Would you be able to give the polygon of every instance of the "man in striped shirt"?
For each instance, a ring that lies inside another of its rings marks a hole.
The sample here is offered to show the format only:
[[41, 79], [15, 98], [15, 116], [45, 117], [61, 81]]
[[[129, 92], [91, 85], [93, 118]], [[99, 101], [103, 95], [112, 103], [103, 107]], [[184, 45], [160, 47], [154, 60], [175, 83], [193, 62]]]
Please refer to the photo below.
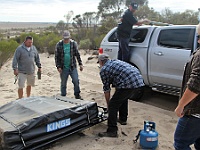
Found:
[[[125, 62], [118, 60], [109, 60], [109, 58], [107, 54], [100, 54], [98, 60], [101, 68], [100, 72], [100, 76], [103, 84], [103, 90], [104, 92], [108, 110], [108, 128], [106, 132], [99, 133], [100, 138], [101, 137], [116, 137], [118, 136], [117, 131], [118, 130], [117, 125], [117, 115], [119, 111], [119, 117], [118, 122], [122, 125], [126, 125], [127, 118], [128, 114], [128, 100], [133, 93], [135, 89], [142, 87], [144, 85], [142, 76], [137, 68]], [[110, 95], [111, 87], [110, 89], [111, 84], [116, 90], [112, 98]]]

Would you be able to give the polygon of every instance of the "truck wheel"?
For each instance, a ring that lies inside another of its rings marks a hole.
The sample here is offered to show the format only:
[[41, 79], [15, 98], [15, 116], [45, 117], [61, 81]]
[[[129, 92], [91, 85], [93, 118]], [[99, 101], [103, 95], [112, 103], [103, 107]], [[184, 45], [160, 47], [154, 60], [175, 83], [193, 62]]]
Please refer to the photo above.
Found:
[[140, 101], [144, 93], [144, 87], [141, 87], [135, 90], [134, 91], [130, 97], [129, 99], [132, 100], [136, 101]]

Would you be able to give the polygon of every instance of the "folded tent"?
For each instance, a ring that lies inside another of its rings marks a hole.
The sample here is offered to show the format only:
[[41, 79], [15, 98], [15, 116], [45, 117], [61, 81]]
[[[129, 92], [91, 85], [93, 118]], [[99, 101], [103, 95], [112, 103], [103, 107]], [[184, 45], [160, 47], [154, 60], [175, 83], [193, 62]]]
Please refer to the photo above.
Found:
[[16, 150], [29, 149], [31, 146], [31, 149], [36, 149], [50, 143], [62, 138], [89, 127], [99, 123], [107, 119], [103, 112], [100, 112], [96, 102], [76, 99], [72, 99], [65, 97], [29, 97], [13, 101], [0, 107], [0, 149], [9, 149]]

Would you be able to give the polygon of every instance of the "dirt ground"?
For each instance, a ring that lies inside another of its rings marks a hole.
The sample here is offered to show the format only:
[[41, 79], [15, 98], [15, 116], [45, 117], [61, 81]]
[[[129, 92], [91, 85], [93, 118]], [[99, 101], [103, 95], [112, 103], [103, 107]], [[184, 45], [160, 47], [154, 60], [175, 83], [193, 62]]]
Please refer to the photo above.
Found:
[[[119, 132], [118, 130], [119, 138], [102, 138], [98, 137], [97, 133], [106, 131], [107, 126], [106, 121], [101, 123], [82, 131], [82, 134], [75, 134], [60, 140], [56, 142], [45, 148], [51, 150], [62, 150], [71, 149], [80, 150], [78, 149], [87, 150], [103, 150], [101, 149], [110, 150], [134, 150], [141, 149], [139, 142], [133, 145], [133, 140], [137, 134], [140, 129], [143, 129], [143, 123], [145, 120], [152, 121], [156, 123], [156, 129], [159, 134], [159, 142], [157, 150], [173, 150], [173, 136], [176, 125], [178, 118], [173, 111], [179, 98], [155, 92], [149, 92], [147, 89], [145, 95], [142, 99], [141, 102], [129, 101], [129, 109], [128, 124], [124, 126], [118, 124]], [[81, 56], [83, 60], [84, 68], [82, 72], [79, 71], [79, 75], [81, 91], [81, 95], [85, 101], [86, 100], [94, 101], [100, 106], [106, 106], [104, 95], [102, 89], [102, 84], [99, 75], [99, 70], [96, 56], [92, 56], [94, 59], [90, 59], [92, 54], [85, 51], [81, 51]], [[54, 57], [52, 54], [48, 59], [48, 55], [44, 53], [40, 55], [42, 66], [42, 80], [36, 80], [36, 86], [32, 90], [32, 96], [52, 96], [60, 93], [60, 78], [58, 73], [55, 67]], [[4, 65], [0, 71], [0, 92], [1, 96], [0, 105], [1, 106], [17, 99], [17, 86], [14, 82], [14, 78], [13, 71], [11, 67], [11, 60]], [[68, 86], [68, 97], [73, 98], [73, 86], [69, 77]]]

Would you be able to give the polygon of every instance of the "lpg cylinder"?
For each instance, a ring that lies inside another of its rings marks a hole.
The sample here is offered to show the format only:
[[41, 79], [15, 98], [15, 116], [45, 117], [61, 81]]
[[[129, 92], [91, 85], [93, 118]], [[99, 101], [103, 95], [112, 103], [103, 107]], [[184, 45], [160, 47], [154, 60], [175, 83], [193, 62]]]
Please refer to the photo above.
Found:
[[155, 124], [154, 122], [144, 121], [144, 129], [140, 131], [140, 146], [144, 149], [156, 149], [156, 148], [158, 145], [158, 132], [156, 132], [155, 128]]

